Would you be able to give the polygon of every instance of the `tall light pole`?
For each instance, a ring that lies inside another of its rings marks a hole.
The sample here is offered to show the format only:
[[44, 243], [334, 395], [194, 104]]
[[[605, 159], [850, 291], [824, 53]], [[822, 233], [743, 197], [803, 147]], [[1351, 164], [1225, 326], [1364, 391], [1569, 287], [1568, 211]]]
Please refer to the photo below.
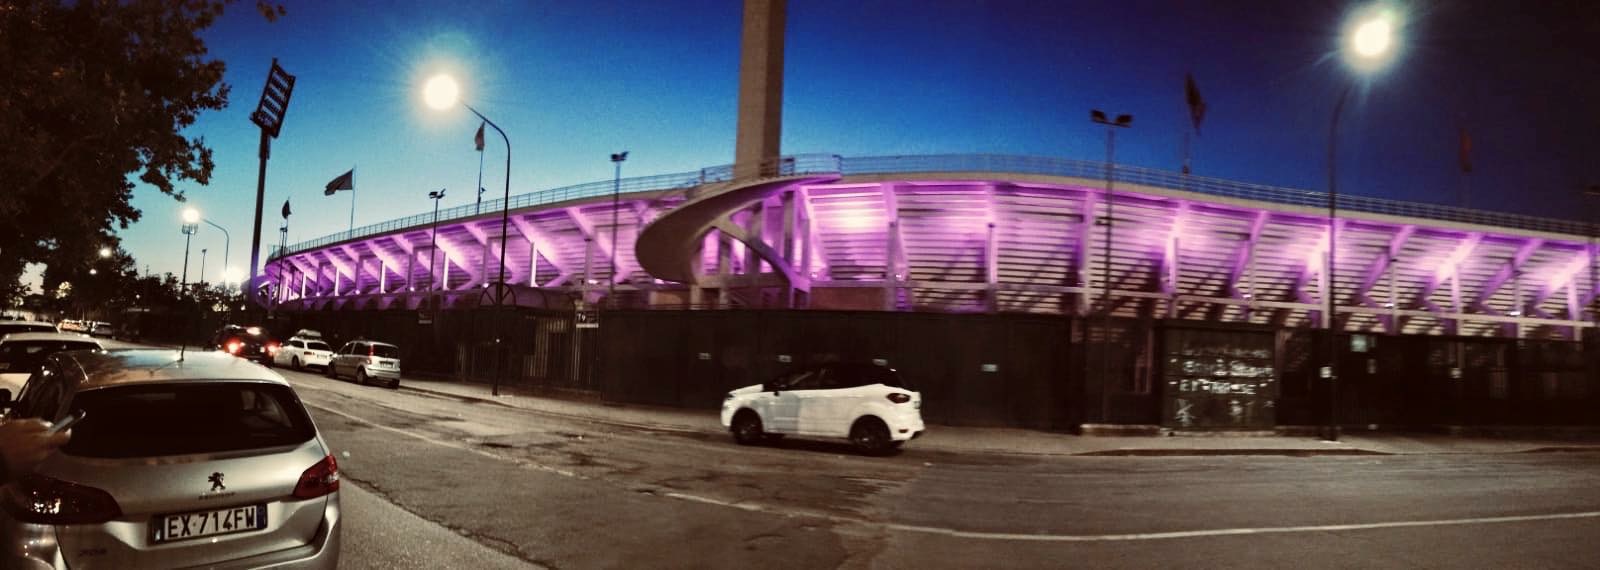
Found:
[[[183, 267], [180, 282], [180, 295], [187, 291], [187, 267], [192, 236], [198, 231], [198, 223], [200, 219], [200, 213], [195, 208], [187, 208], [182, 213], [182, 218], [184, 222], [181, 226], [181, 231], [185, 236], [185, 247]], [[181, 341], [182, 347], [186, 349], [189, 327], [185, 326]]]
[[620, 198], [620, 174], [622, 163], [628, 158], [628, 151], [610, 154], [610, 159], [614, 164], [615, 168], [613, 197], [612, 236], [610, 252], [610, 283], [606, 301], [614, 308], [616, 306], [614, 297], [617, 278], [617, 267], [616, 262], [618, 255], [618, 242]]
[[430, 289], [434, 289], [434, 270], [435, 266], [437, 229], [439, 202], [446, 194], [446, 189], [441, 188], [440, 190], [428, 192], [429, 198], [435, 200], [432, 225], [430, 233], [430, 262], [429, 269], [430, 273], [429, 280]]
[[504, 190], [502, 204], [502, 227], [500, 243], [499, 270], [496, 286], [495, 305], [499, 306], [503, 304], [505, 281], [505, 269], [506, 243], [508, 235], [509, 215], [509, 184], [511, 172], [511, 147], [508, 137], [501, 127], [470, 105], [460, 100], [460, 89], [454, 79], [448, 75], [437, 75], [429, 80], [424, 87], [424, 96], [427, 104], [437, 110], [445, 110], [457, 104], [467, 109], [502, 136], [507, 148]]
[[201, 218], [203, 222], [217, 229], [223, 233], [225, 238], [224, 260], [223, 265], [224, 270], [226, 271], [228, 267], [229, 255], [231, 248], [231, 237], [225, 228], [205, 218]]
[[1095, 109], [1090, 112], [1092, 123], [1106, 125], [1106, 190], [1105, 194], [1106, 214], [1104, 221], [1105, 235], [1103, 246], [1103, 287], [1100, 312], [1102, 317], [1100, 378], [1101, 382], [1101, 423], [1109, 423], [1109, 399], [1112, 386], [1108, 379], [1110, 364], [1109, 354], [1112, 305], [1111, 300], [1111, 245], [1113, 237], [1114, 213], [1114, 163], [1115, 133], [1118, 128], [1130, 128], [1133, 119], [1132, 115], [1121, 114], [1112, 119], [1103, 111]]
[[274, 57], [257, 108], [250, 116], [251, 121], [260, 128], [260, 139], [258, 147], [259, 166], [253, 225], [249, 277], [246, 284], [247, 298], [254, 300], [256, 295], [253, 285], [259, 266], [260, 238], [267, 162], [270, 156], [271, 140], [279, 136], [291, 97], [296, 78], [285, 71]]
[[[1341, 89], [1330, 120], [1327, 154], [1328, 186], [1328, 238], [1323, 280], [1327, 285], [1323, 293], [1323, 320], [1327, 341], [1328, 361], [1321, 374], [1328, 383], [1328, 422], [1323, 437], [1329, 441], [1338, 441], [1340, 437], [1338, 364], [1339, 348], [1334, 299], [1337, 240], [1337, 136], [1339, 121], [1348, 97], [1357, 84], [1352, 80]], [[1377, 70], [1390, 59], [1395, 50], [1396, 15], [1388, 9], [1380, 7], [1370, 7], [1358, 13], [1351, 21], [1341, 47], [1347, 63], [1358, 72], [1369, 73]]]
[[206, 266], [206, 262], [208, 250], [207, 248], [202, 248], [202, 261], [200, 265], [200, 273], [197, 282], [199, 289], [202, 290], [205, 288], [205, 282], [204, 278]]
[[[511, 147], [508, 137], [501, 127], [470, 105], [460, 100], [460, 89], [454, 79], [448, 75], [441, 74], [430, 79], [424, 87], [424, 96], [427, 104], [437, 110], [444, 110], [458, 104], [467, 109], [502, 136], [506, 146], [506, 163], [504, 189], [502, 204], [502, 216], [498, 278], [495, 284], [494, 305], [498, 312], [504, 305], [505, 298], [508, 293], [505, 278], [505, 261], [507, 246], [509, 219], [509, 185], [511, 173]], [[500, 359], [497, 348], [496, 368], [491, 391], [492, 395], [498, 396], [498, 388], [500, 380]], [[500, 332], [497, 326], [495, 342], [497, 347], [501, 346], [500, 339]]]

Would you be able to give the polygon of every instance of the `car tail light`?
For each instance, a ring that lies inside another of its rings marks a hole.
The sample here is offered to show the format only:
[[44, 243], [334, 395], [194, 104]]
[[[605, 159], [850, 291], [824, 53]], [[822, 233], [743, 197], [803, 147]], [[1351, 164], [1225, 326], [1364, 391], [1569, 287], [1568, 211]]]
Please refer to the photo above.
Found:
[[269, 355], [275, 355], [282, 347], [277, 343], [270, 343], [266, 345], [266, 350]]
[[20, 521], [36, 524], [94, 524], [103, 523], [121, 516], [120, 506], [110, 494], [100, 489], [34, 474], [25, 476], [13, 484], [5, 487], [0, 503], [9, 514]]
[[909, 402], [912, 398], [908, 395], [903, 393], [892, 393], [887, 395], [888, 400], [896, 404], [901, 404]]
[[242, 342], [235, 340], [231, 340], [226, 343], [226, 351], [232, 354], [238, 354], [242, 346]]
[[323, 496], [338, 490], [339, 486], [339, 475], [335, 458], [330, 454], [320, 461], [303, 472], [293, 492], [293, 497], [300, 499], [309, 499]]
[[368, 360], [368, 364], [377, 364], [377, 358], [375, 355], [375, 346], [369, 345]]

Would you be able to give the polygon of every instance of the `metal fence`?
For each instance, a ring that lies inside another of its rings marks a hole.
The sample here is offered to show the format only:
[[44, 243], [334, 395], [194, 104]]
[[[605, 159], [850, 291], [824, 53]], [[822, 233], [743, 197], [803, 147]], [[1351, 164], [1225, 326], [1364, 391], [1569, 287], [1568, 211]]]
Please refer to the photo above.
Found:
[[[819, 154], [783, 156], [742, 177], [752, 179], [813, 174], [863, 175], [950, 172], [978, 172], [1002, 174], [1029, 174], [1097, 179], [1106, 176], [1105, 162], [1031, 156], [971, 154], [853, 157]], [[1581, 236], [1591, 233], [1590, 223], [1352, 195], [1339, 194], [1336, 205], [1340, 210], [1430, 219]], [[1134, 166], [1116, 165], [1113, 172], [1117, 181], [1226, 197], [1289, 205], [1322, 208], [1328, 206], [1325, 192], [1261, 185]], [[682, 190], [686, 198], [693, 199], [693, 187], [734, 180], [734, 165], [722, 165], [686, 172], [591, 182], [511, 196], [509, 208], [517, 209], [607, 195], [616, 188], [625, 193], [671, 190]], [[280, 248], [273, 247], [271, 259], [349, 240], [430, 224], [435, 220], [431, 211], [357, 228]], [[477, 204], [457, 206], [437, 212], [440, 223], [499, 213], [505, 200], [496, 199]]]

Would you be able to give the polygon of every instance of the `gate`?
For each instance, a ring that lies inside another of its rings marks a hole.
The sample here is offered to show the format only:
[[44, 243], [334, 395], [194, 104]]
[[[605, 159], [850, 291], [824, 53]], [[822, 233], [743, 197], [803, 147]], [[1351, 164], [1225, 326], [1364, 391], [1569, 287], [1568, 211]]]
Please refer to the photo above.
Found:
[[1215, 428], [1271, 429], [1276, 423], [1275, 405], [1278, 393], [1278, 380], [1274, 352], [1275, 336], [1268, 332], [1178, 329], [1166, 329], [1164, 336], [1164, 391], [1163, 424], [1169, 427], [1194, 429]]

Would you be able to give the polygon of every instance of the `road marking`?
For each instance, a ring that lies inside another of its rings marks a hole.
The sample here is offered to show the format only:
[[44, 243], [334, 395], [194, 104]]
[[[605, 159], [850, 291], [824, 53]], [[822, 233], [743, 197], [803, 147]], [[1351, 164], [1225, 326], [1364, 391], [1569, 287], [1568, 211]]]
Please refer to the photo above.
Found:
[[[1162, 540], [1223, 536], [1351, 531], [1393, 528], [1492, 524], [1600, 518], [1600, 511], [1491, 517], [1276, 527], [1254, 527], [1142, 533], [1086, 535], [1009, 533], [958, 530], [950, 528], [866, 520], [861, 518], [841, 516], [807, 509], [775, 506], [746, 501], [734, 502], [698, 495], [661, 489], [658, 495], [667, 498], [751, 512], [824, 519], [835, 523], [884, 527], [891, 530], [981, 540], [1048, 542], [1104, 542]], [[637, 490], [641, 485], [589, 477], [568, 470], [498, 455], [469, 446], [382, 424], [342, 411], [316, 404], [307, 405], [363, 424], [444, 447], [472, 453], [495, 460], [508, 461], [528, 468], [576, 479], [613, 483]], [[653, 490], [655, 486], [643, 485]]]
[[1097, 542], [1159, 540], [1238, 535], [1303, 533], [1366, 530], [1390, 528], [1488, 524], [1594, 518], [1600, 518], [1600, 511], [1474, 518], [1322, 525], [1218, 529], [1148, 533], [1089, 535], [1068, 535], [976, 532], [887, 522], [885, 526], [895, 530], [933, 534], [963, 538], [1020, 541], [1053, 542]]

